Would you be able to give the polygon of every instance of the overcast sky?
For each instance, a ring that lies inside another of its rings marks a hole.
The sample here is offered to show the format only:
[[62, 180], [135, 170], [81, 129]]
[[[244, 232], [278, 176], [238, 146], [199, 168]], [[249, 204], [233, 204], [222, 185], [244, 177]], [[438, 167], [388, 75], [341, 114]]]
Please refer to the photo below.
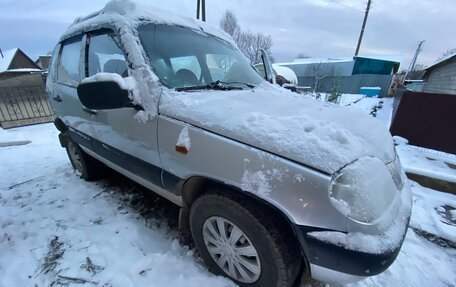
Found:
[[[332, 57], [353, 56], [367, 0], [251, 0], [206, 0], [207, 12], [207, 21], [217, 27], [226, 8], [234, 12], [242, 29], [269, 34], [274, 38], [272, 52], [276, 61], [292, 61], [298, 53], [305, 53], [313, 57]], [[456, 0], [373, 0], [372, 7], [361, 48], [360, 55], [390, 55], [403, 57], [403, 67], [407, 66], [420, 40], [426, 40], [422, 52], [419, 56], [418, 62], [426, 65], [431, 64], [447, 49], [456, 48]], [[107, 0], [0, 0], [0, 49], [5, 50], [18, 47], [35, 60], [38, 55], [45, 54], [53, 48], [59, 37], [77, 16], [85, 15], [103, 7]], [[196, 0], [141, 0], [137, 2], [148, 3], [162, 7], [188, 17], [195, 17]]]

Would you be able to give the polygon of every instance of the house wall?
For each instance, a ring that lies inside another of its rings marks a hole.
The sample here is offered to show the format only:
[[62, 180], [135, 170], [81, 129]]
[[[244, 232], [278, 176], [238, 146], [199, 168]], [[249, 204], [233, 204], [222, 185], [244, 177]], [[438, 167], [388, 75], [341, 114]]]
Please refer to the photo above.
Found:
[[424, 92], [430, 93], [434, 93], [451, 94], [456, 95], [456, 60], [454, 61], [436, 68], [434, 70], [430, 71], [424, 86]]

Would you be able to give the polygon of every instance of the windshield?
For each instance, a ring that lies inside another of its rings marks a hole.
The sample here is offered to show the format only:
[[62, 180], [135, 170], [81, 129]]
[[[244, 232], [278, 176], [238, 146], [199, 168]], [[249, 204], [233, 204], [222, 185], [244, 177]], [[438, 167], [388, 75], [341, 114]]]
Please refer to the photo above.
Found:
[[187, 87], [194, 87], [208, 85], [217, 81], [227, 85], [234, 85], [240, 88], [249, 88], [253, 85], [257, 85], [263, 81], [259, 74], [252, 68], [246, 58], [236, 49], [226, 42], [213, 36], [186, 28], [176, 26], [147, 24], [139, 27], [139, 33], [141, 41], [148, 56], [153, 70], [163, 84], [167, 87], [181, 89]]

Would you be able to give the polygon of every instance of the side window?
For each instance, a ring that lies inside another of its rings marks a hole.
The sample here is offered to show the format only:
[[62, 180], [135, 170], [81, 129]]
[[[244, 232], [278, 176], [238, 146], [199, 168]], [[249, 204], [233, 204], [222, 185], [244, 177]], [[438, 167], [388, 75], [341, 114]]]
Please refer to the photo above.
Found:
[[88, 57], [87, 55], [88, 63], [88, 77], [92, 76], [98, 73], [117, 73], [123, 77], [127, 77], [128, 73], [127, 64], [123, 52], [118, 45], [116, 39], [112, 33], [108, 34], [105, 34], [90, 36], [89, 40]]
[[61, 47], [60, 44], [57, 44], [52, 54], [51, 60], [49, 66], [49, 70], [47, 78], [52, 80], [55, 81], [56, 79], [57, 68], [56, 66], [59, 53]]
[[80, 61], [81, 47], [81, 38], [76, 41], [68, 41], [63, 43], [61, 52], [60, 57], [57, 68], [57, 81], [64, 84], [75, 85], [80, 82], [79, 65]]

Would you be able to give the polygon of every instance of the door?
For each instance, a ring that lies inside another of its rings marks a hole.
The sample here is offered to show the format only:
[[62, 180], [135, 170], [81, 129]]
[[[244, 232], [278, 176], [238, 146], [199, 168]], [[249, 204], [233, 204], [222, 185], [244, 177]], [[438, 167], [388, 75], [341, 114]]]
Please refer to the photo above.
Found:
[[[157, 144], [157, 126], [156, 119], [148, 121], [144, 123], [135, 119], [135, 114], [139, 111], [133, 108], [120, 108], [115, 109], [90, 111], [93, 123], [94, 133], [93, 147], [95, 152], [117, 166], [158, 186], [162, 187], [161, 178], [161, 164], [159, 158]], [[88, 45], [85, 60], [85, 76], [88, 77], [101, 73], [115, 73], [125, 78], [129, 76], [128, 65], [122, 47], [115, 33], [111, 30], [104, 29], [87, 35], [87, 41]]]
[[91, 115], [86, 112], [83, 107], [78, 98], [77, 91], [77, 87], [81, 80], [83, 74], [82, 69], [82, 49], [83, 35], [79, 35], [66, 40], [61, 43], [56, 68], [55, 78], [50, 99], [56, 114], [72, 132], [70, 136], [81, 145], [90, 148], [91, 144], [90, 137], [94, 136], [94, 131], [91, 124]]

